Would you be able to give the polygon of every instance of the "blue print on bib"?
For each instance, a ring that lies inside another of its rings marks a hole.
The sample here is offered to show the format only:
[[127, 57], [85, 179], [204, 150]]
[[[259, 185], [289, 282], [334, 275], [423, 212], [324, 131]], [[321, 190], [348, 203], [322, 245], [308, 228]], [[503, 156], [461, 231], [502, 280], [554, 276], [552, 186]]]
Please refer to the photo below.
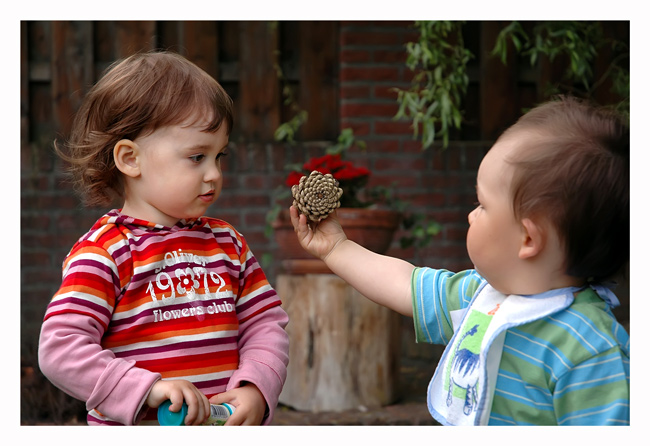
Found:
[[462, 326], [470, 328], [459, 336], [456, 341], [452, 356], [445, 371], [444, 380], [444, 385], [447, 392], [446, 403], [450, 407], [456, 399], [456, 404], [462, 402], [464, 414], [468, 416], [478, 408], [478, 393], [480, 389], [480, 353], [482, 341], [492, 316], [476, 311], [471, 311], [466, 322]]

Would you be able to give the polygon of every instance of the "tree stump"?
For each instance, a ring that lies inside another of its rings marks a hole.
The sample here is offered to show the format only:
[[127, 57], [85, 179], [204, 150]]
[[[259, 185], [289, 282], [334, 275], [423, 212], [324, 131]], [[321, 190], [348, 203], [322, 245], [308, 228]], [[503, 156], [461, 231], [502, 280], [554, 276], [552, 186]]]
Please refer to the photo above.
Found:
[[279, 274], [276, 288], [290, 319], [287, 329], [290, 340], [290, 349], [287, 379], [279, 401], [300, 411], [340, 411], [365, 407], [377, 407], [392, 403], [396, 399], [399, 372], [400, 344], [400, 315], [370, 301], [334, 274], [311, 274], [297, 275]]

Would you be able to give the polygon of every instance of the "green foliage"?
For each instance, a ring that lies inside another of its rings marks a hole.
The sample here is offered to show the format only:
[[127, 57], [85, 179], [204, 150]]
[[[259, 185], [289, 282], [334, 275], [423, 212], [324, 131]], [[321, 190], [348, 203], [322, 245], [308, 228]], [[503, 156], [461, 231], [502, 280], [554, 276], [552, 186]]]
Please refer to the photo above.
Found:
[[280, 124], [274, 133], [274, 139], [277, 141], [285, 141], [290, 143], [294, 143], [296, 134], [301, 126], [307, 121], [308, 113], [304, 110], [299, 110], [290, 120], [284, 123]]
[[406, 230], [408, 235], [403, 236], [400, 240], [402, 248], [408, 248], [412, 246], [419, 248], [426, 247], [436, 235], [438, 235], [442, 228], [441, 224], [435, 221], [426, 221], [422, 214], [407, 214], [402, 221], [402, 227]]
[[[623, 99], [618, 104], [610, 104], [621, 113], [629, 118], [629, 49], [628, 45], [620, 40], [604, 38], [600, 22], [579, 21], [541, 22], [532, 30], [532, 37], [528, 35], [520, 23], [515, 21], [503, 28], [499, 34], [492, 54], [499, 57], [505, 65], [507, 60], [509, 44], [513, 45], [516, 52], [529, 58], [530, 66], [535, 66], [543, 56], [552, 61], [563, 55], [568, 60], [562, 84], [550, 86], [547, 91], [548, 96], [560, 93], [567, 93], [577, 96], [591, 99], [597, 89], [608, 79], [612, 82], [612, 91]], [[596, 80], [593, 69], [594, 63], [600, 51], [609, 47], [615, 56], [601, 77]]]
[[357, 140], [354, 135], [353, 129], [349, 128], [344, 128], [340, 133], [337, 139], [336, 143], [326, 149], [326, 154], [337, 155], [341, 155], [351, 148], [355, 146], [362, 150], [366, 150], [366, 145], [365, 141]]
[[[274, 67], [278, 79], [282, 84], [282, 88], [283, 104], [288, 106], [293, 114], [290, 120], [280, 124], [273, 134], [276, 141], [285, 141], [293, 144], [297, 133], [300, 128], [308, 119], [308, 112], [300, 108], [297, 102], [292, 88], [288, 83], [279, 63], [275, 62]], [[275, 51], [276, 61], [279, 57], [280, 51]], [[273, 21], [272, 28], [277, 26], [277, 23]]]
[[438, 21], [416, 21], [415, 26], [419, 31], [418, 41], [407, 43], [407, 67], [415, 73], [409, 90], [396, 89], [399, 107], [394, 119], [407, 118], [412, 120], [414, 138], [418, 138], [420, 126], [422, 130], [421, 140], [424, 148], [430, 147], [438, 136], [442, 138], [443, 148], [448, 146], [450, 128], [460, 129], [462, 118], [462, 103], [469, 81], [466, 68], [468, 62], [474, 55], [464, 47], [462, 32], [462, 22]]
[[[506, 63], [510, 45], [518, 53], [527, 58], [532, 67], [537, 65], [543, 57], [553, 62], [558, 57], [566, 58], [567, 64], [562, 84], [545, 86], [545, 96], [549, 97], [561, 93], [592, 99], [596, 90], [610, 80], [612, 92], [622, 99], [614, 104], [607, 104], [629, 119], [630, 78], [629, 73], [629, 46], [627, 42], [603, 37], [602, 23], [590, 21], [540, 21], [529, 34], [519, 22], [515, 21], [505, 26], [499, 34], [492, 53]], [[415, 27], [419, 32], [418, 40], [406, 44], [408, 68], [415, 72], [410, 88], [406, 90], [396, 88], [399, 109], [394, 119], [407, 118], [412, 121], [414, 138], [421, 140], [423, 148], [429, 148], [437, 138], [442, 139], [443, 148], [448, 146], [449, 132], [453, 128], [460, 129], [463, 119], [462, 103], [468, 87], [467, 64], [473, 57], [472, 53], [464, 47], [462, 32], [463, 22], [435, 21], [415, 21]], [[602, 50], [610, 50], [614, 56], [609, 66], [599, 78], [595, 78], [594, 62]]]

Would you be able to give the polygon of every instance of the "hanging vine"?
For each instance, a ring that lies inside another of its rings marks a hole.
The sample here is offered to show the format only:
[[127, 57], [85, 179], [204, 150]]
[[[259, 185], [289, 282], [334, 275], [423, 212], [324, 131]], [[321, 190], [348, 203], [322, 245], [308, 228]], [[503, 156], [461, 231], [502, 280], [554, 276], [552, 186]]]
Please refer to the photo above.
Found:
[[473, 56], [464, 46], [462, 31], [463, 22], [439, 21], [416, 21], [415, 26], [419, 31], [418, 41], [406, 43], [407, 67], [415, 73], [409, 90], [394, 89], [398, 95], [397, 101], [399, 106], [395, 119], [406, 118], [412, 121], [414, 139], [419, 137], [421, 127], [421, 138], [424, 149], [430, 147], [437, 138], [441, 138], [443, 147], [447, 147], [451, 128], [460, 129], [463, 115], [462, 104], [469, 82], [466, 65]]

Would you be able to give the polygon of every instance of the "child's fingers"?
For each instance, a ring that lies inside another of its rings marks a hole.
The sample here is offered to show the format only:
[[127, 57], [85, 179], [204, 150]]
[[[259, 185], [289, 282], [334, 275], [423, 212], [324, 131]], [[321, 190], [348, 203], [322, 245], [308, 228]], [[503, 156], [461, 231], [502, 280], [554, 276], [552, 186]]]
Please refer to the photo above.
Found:
[[177, 412], [181, 410], [182, 405], [184, 401], [184, 397], [183, 392], [178, 389], [171, 387], [168, 394], [167, 399], [169, 399], [171, 403], [168, 409], [173, 412]]
[[211, 398], [210, 397], [209, 403], [218, 405], [221, 404], [226, 403], [230, 403], [232, 399], [232, 398], [229, 391], [228, 391], [216, 395]]
[[290, 216], [291, 220], [294, 225], [295, 228], [297, 220], [298, 216], [298, 211], [296, 207], [292, 205], [291, 205], [289, 211], [290, 209]]
[[297, 209], [294, 215], [292, 213], [292, 223], [299, 240], [304, 240], [309, 235], [310, 231], [309, 227], [307, 223], [307, 217], [303, 214], [297, 215]]
[[191, 389], [184, 393], [185, 402], [188, 407], [188, 413], [185, 419], [185, 425], [200, 424], [207, 418], [209, 412], [209, 403], [206, 397], [197, 390]]
[[225, 426], [238, 426], [243, 425], [246, 419], [245, 412], [242, 410], [239, 411], [235, 411], [228, 419], [224, 425]]

